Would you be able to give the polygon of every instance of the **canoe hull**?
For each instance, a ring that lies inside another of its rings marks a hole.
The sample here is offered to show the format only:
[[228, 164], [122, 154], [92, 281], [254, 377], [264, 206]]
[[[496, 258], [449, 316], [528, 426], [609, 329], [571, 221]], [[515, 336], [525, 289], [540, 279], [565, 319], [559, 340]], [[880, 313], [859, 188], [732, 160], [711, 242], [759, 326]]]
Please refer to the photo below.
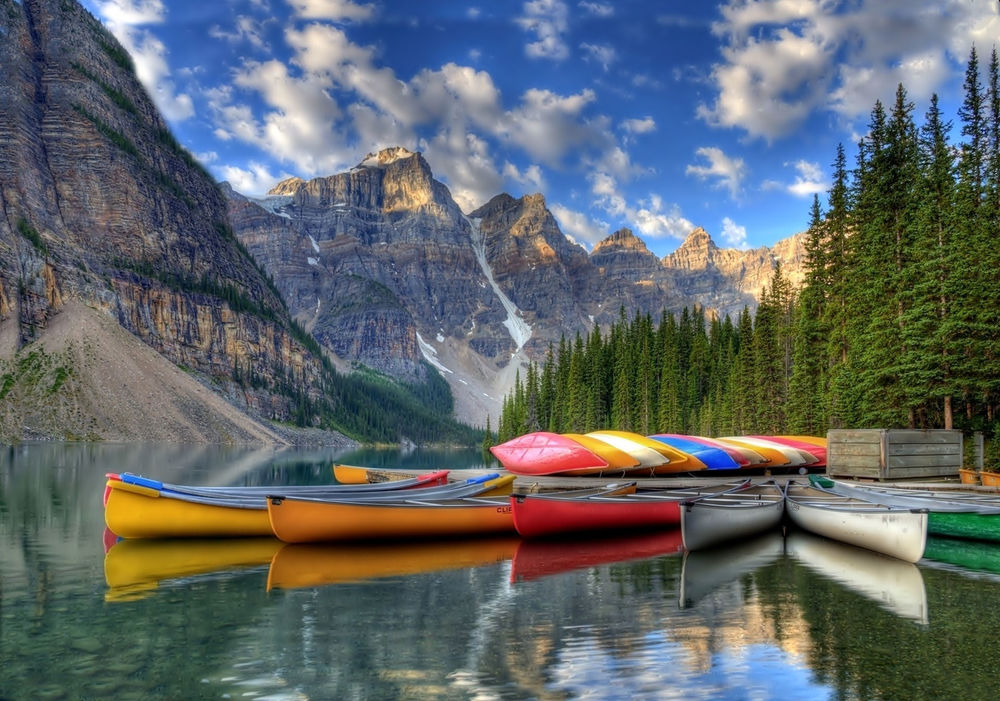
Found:
[[570, 471], [599, 472], [609, 469], [608, 462], [572, 439], [551, 432], [536, 432], [523, 435], [501, 444], [491, 447], [490, 451], [506, 469], [517, 474], [530, 475], [547, 475], [565, 473]]
[[429, 504], [407, 503], [355, 503], [273, 498], [268, 500], [267, 511], [274, 534], [281, 540], [288, 543], [433, 537], [471, 536], [495, 533], [512, 533], [514, 529], [509, 499], [475, 499]]
[[930, 511], [928, 519], [928, 530], [929, 534], [958, 538], [979, 540], [1000, 543], [1000, 514], [954, 513]]
[[684, 546], [688, 551], [700, 550], [753, 536], [766, 531], [777, 529], [782, 519], [784, 511], [784, 499], [779, 489], [775, 487], [754, 493], [740, 493], [689, 502], [682, 505], [680, 512], [680, 522]]
[[679, 503], [682, 499], [641, 502], [613, 498], [601, 499], [562, 500], [526, 497], [514, 495], [511, 499], [514, 527], [522, 537], [542, 537], [575, 532], [622, 530], [645, 528], [673, 528], [678, 526], [680, 521]]
[[810, 504], [789, 499], [785, 506], [789, 518], [796, 526], [819, 535], [873, 550], [910, 562], [916, 562], [922, 557], [926, 541], [928, 514], [909, 511], [848, 510]]
[[243, 537], [272, 535], [264, 499], [260, 503], [260, 508], [244, 508], [196, 503], [161, 496], [153, 490], [110, 480], [105, 513], [106, 526], [121, 538], [162, 538]]

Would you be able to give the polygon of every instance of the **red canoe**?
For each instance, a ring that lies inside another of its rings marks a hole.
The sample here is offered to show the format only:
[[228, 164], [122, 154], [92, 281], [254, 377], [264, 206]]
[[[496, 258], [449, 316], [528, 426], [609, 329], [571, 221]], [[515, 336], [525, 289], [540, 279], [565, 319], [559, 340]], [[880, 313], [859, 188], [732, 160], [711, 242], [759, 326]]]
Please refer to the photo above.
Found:
[[574, 470], [591, 470], [598, 471], [609, 468], [608, 462], [570, 438], [555, 433], [545, 432], [535, 432], [520, 436], [489, 449], [507, 470], [519, 474], [536, 476], [556, 474]]
[[561, 495], [557, 492], [526, 494], [514, 494], [510, 497], [515, 528], [522, 537], [542, 537], [577, 532], [610, 532], [618, 530], [667, 528], [680, 527], [680, 504], [686, 500], [703, 496], [733, 491], [749, 486], [749, 479], [738, 483], [700, 489], [666, 489], [626, 495], [606, 496], [577, 496]]

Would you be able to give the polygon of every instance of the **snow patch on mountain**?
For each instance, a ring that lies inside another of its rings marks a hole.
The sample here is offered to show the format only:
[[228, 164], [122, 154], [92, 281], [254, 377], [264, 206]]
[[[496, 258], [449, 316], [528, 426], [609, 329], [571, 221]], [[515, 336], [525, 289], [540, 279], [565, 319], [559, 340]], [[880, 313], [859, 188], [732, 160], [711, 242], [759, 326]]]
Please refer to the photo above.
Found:
[[531, 337], [532, 328], [521, 316], [521, 312], [508, 296], [500, 288], [494, 278], [492, 270], [486, 258], [485, 238], [481, 231], [481, 218], [472, 219], [464, 215], [463, 216], [471, 229], [471, 242], [478, 262], [488, 282], [507, 313], [507, 317], [503, 323], [507, 329], [516, 346], [515, 354], [519, 352]]
[[454, 374], [453, 371], [444, 366], [438, 359], [437, 354], [437, 350], [423, 339], [417, 331], [416, 337], [420, 351], [427, 362], [439, 370], [443, 372]]

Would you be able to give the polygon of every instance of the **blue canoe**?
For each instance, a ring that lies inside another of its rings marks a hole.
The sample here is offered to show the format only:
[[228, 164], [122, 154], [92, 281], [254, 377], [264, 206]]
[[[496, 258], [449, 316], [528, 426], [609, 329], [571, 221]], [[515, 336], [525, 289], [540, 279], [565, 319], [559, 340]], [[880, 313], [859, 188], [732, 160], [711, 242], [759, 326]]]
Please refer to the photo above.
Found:
[[671, 435], [656, 434], [649, 437], [686, 453], [693, 455], [704, 463], [708, 469], [739, 469], [740, 465], [724, 450], [692, 440]]

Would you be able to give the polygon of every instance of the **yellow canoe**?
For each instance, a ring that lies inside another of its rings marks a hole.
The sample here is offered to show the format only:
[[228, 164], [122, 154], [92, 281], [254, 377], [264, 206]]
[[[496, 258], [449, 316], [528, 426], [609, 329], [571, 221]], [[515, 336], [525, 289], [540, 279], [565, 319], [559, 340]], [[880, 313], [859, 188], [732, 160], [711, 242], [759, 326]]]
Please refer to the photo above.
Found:
[[[706, 465], [695, 457], [657, 440], [633, 432], [609, 430], [590, 432], [588, 436], [609, 442], [639, 458], [635, 448], [629, 448], [630, 444], [645, 449], [641, 454], [648, 457], [640, 458], [641, 467], [635, 468], [636, 472], [650, 470], [655, 474], [667, 474], [708, 469]], [[661, 456], [657, 462], [653, 462], [646, 450]]]
[[805, 443], [807, 443], [825, 448], [827, 447], [828, 442], [826, 437], [811, 436], [805, 435], [783, 435], [775, 437], [799, 441]]
[[767, 444], [740, 436], [730, 436], [717, 438], [713, 439], [726, 444], [748, 449], [758, 454], [767, 461], [766, 464], [769, 467], [789, 465], [792, 462], [783, 451], [779, 450], [776, 446]]
[[406, 479], [412, 479], [415, 473], [348, 465], [334, 464], [333, 469], [335, 480], [341, 484], [371, 484]]
[[635, 468], [640, 465], [640, 461], [627, 452], [607, 442], [586, 434], [564, 433], [564, 437], [572, 439], [604, 460], [608, 463], [608, 468], [596, 468], [589, 470], [570, 471], [563, 474], [590, 474], [608, 472], [616, 472]]
[[487, 538], [375, 543], [362, 543], [286, 544], [275, 553], [271, 562], [267, 580], [267, 589], [309, 587], [487, 565], [512, 559], [520, 539], [507, 535]]
[[122, 540], [111, 547], [105, 555], [104, 566], [105, 578], [109, 590], [106, 594], [106, 600], [128, 600], [140, 598], [158, 587], [161, 581], [213, 572], [242, 569], [268, 564], [284, 544], [272, 537], [226, 539]]
[[162, 496], [158, 490], [109, 478], [106, 484], [105, 523], [112, 532], [122, 538], [179, 538], [268, 536], [273, 535], [265, 508], [245, 508], [193, 502]]
[[[484, 496], [460, 499], [422, 500], [417, 497], [404, 501], [382, 502], [318, 499], [313, 500], [277, 497], [268, 499], [268, 513], [274, 534], [283, 542], [298, 543], [343, 540], [393, 539], [401, 538], [463, 536], [514, 532], [511, 506], [507, 498], [490, 498], [485, 491]], [[495, 495], [497, 491], [509, 494], [515, 475], [506, 475], [487, 482]]]

